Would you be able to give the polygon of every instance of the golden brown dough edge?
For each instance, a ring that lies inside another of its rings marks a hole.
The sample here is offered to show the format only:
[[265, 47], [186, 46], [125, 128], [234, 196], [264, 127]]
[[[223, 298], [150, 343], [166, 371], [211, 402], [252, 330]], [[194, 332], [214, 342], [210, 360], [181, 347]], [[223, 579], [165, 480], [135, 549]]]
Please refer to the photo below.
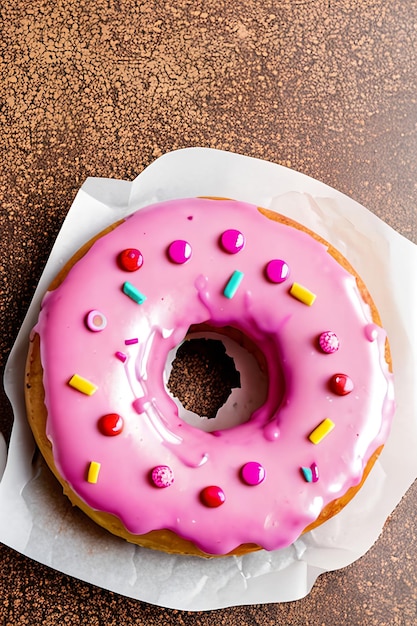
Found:
[[[25, 377], [25, 397], [28, 420], [38, 446], [47, 464], [63, 488], [64, 494], [69, 498], [73, 505], [78, 507], [95, 522], [112, 533], [130, 542], [147, 548], [156, 549], [168, 553], [213, 558], [213, 556], [203, 552], [191, 542], [180, 537], [170, 530], [155, 530], [143, 535], [134, 535], [128, 532], [118, 518], [108, 513], [93, 510], [77, 495], [60, 475], [54, 463], [52, 445], [46, 435], [47, 410], [44, 401], [43, 374], [40, 355], [40, 337], [35, 332], [31, 339], [27, 359]], [[259, 211], [266, 217], [305, 232], [327, 247], [329, 254], [349, 272], [355, 277], [361, 296], [370, 308], [373, 320], [376, 324], [381, 325], [379, 313], [363, 281], [343, 255], [325, 240], [296, 221], [269, 210], [258, 207]], [[326, 505], [315, 521], [305, 528], [303, 532], [307, 532], [317, 527], [341, 511], [361, 488], [384, 446], [380, 446], [370, 458], [364, 470], [362, 478], [359, 484], [348, 489], [345, 494]], [[95, 236], [79, 249], [65, 265], [49, 286], [49, 290], [55, 289], [61, 284], [73, 265], [81, 259], [95, 242], [124, 221], [120, 220]], [[242, 544], [227, 555], [218, 556], [241, 555], [261, 549], [257, 544]], [[392, 363], [388, 341], [386, 343], [385, 358], [391, 371]]]

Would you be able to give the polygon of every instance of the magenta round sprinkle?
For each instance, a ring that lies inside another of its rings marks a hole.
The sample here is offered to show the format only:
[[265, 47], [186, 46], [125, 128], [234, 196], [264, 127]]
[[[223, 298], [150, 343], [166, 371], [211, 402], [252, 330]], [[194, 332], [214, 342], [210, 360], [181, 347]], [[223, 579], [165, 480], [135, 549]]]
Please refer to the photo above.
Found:
[[282, 283], [288, 278], [289, 274], [289, 268], [286, 262], [279, 259], [275, 259], [268, 262], [266, 266], [265, 271], [268, 280], [274, 283]]
[[162, 465], [155, 467], [152, 471], [151, 477], [153, 482], [156, 487], [161, 488], [165, 488], [170, 486], [174, 481], [174, 477], [172, 469], [169, 466]]
[[174, 240], [170, 245], [168, 249], [168, 255], [171, 261], [178, 264], [182, 264], [186, 262], [190, 259], [192, 254], [192, 250], [191, 246], [187, 241], [183, 240]]
[[319, 344], [322, 351], [328, 354], [331, 354], [335, 352], [339, 349], [339, 340], [337, 336], [334, 332], [330, 331], [326, 331], [321, 334], [319, 338]]
[[244, 482], [248, 485], [254, 486], [258, 485], [264, 481], [266, 474], [264, 467], [260, 463], [252, 461], [245, 464], [241, 469], [241, 476]]
[[245, 238], [243, 234], [239, 230], [233, 229], [228, 229], [222, 233], [220, 241], [221, 241], [221, 245], [224, 250], [225, 251], [231, 254], [235, 254], [242, 250], [245, 244]]

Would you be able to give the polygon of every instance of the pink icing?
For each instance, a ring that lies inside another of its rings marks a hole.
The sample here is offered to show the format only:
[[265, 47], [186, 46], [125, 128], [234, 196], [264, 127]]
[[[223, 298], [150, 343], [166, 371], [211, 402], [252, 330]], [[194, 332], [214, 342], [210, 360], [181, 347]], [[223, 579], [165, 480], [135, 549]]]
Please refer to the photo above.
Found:
[[[116, 514], [130, 532], [139, 535], [155, 529], [170, 529], [210, 554], [225, 554], [245, 542], [253, 542], [270, 551], [290, 545], [319, 514], [322, 507], [359, 482], [368, 459], [387, 438], [394, 409], [392, 378], [384, 362], [385, 331], [372, 323], [370, 312], [359, 296], [355, 280], [327, 252], [326, 247], [301, 231], [268, 220], [252, 205], [227, 200], [187, 199], [170, 201], [142, 209], [97, 242], [71, 270], [60, 287], [46, 294], [35, 331], [40, 335], [46, 406], [48, 411], [47, 435], [52, 443], [55, 463], [62, 476], [90, 507]], [[266, 357], [269, 384], [266, 402], [244, 424], [212, 434], [194, 428], [179, 418], [175, 404], [166, 391], [163, 378], [168, 352], [182, 341], [190, 326], [208, 322], [213, 327], [233, 326], [251, 338]], [[218, 241], [227, 227], [245, 234], [245, 247], [238, 252], [239, 269], [244, 276], [233, 298], [226, 298], [222, 290], [235, 269], [236, 257], [225, 252]], [[126, 273], [118, 264], [118, 254], [129, 247], [140, 248], [145, 263], [130, 281], [145, 298], [139, 304], [122, 292]], [[290, 265], [292, 280], [273, 285], [265, 276], [265, 265], [278, 254]], [[355, 382], [354, 390], [346, 396], [338, 396], [329, 389], [329, 378], [341, 371], [351, 375]], [[123, 431], [114, 437], [103, 436], [96, 425], [101, 416], [116, 413], [123, 418]], [[194, 252], [185, 264], [172, 263], [165, 253], [173, 241], [187, 241]], [[323, 354], [316, 341], [325, 328], [332, 328], [340, 341], [340, 350], [330, 355]], [[241, 468], [256, 459], [266, 474], [259, 484], [248, 486], [241, 478]], [[166, 489], [156, 489], [150, 478], [153, 467], [169, 467], [176, 480]], [[336, 424], [332, 432], [315, 446], [307, 439], [310, 432], [327, 417]], [[288, 294], [294, 280], [316, 293], [316, 299], [310, 307]], [[98, 309], [107, 319], [107, 327], [100, 333], [90, 332], [84, 322], [86, 313]], [[67, 385], [75, 371], [99, 387], [90, 397]], [[320, 481], [307, 483], [299, 467], [310, 467], [313, 461], [320, 470]], [[201, 500], [208, 487], [222, 495], [221, 506], [206, 506]], [[92, 459], [101, 464], [97, 483], [86, 482], [86, 471]], [[138, 337], [139, 343], [125, 346], [125, 338]]]

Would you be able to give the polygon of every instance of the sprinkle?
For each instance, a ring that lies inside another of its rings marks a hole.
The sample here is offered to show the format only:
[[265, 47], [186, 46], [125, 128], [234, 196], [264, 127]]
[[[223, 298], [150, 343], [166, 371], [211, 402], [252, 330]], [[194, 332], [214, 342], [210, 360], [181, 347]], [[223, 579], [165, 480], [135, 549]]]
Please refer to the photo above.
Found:
[[122, 288], [123, 292], [135, 302], [138, 304], [142, 304], [146, 299], [146, 296], [137, 290], [136, 287], [129, 282], [126, 281], [123, 285]]
[[139, 342], [138, 338], [132, 338], [130, 339], [126, 339], [124, 343], [126, 344], [124, 345], [133, 345], [138, 343]]
[[335, 352], [339, 349], [339, 340], [337, 336], [334, 332], [330, 331], [326, 331], [321, 333], [319, 337], [319, 344], [321, 349], [324, 353], [331, 354]]
[[245, 238], [243, 234], [238, 230], [232, 229], [228, 229], [221, 234], [220, 240], [220, 244], [224, 251], [230, 254], [235, 254], [244, 248], [245, 244]]
[[124, 363], [127, 359], [127, 355], [125, 353], [118, 351], [115, 354], [115, 355], [120, 361]]
[[233, 298], [244, 276], [242, 272], [235, 270], [229, 280], [224, 290], [224, 295], [229, 299]]
[[325, 418], [311, 433], [308, 438], [312, 443], [317, 444], [321, 442], [333, 429], [335, 425], [329, 418]]
[[93, 484], [97, 483], [99, 474], [101, 468], [101, 464], [100, 463], [95, 461], [91, 461], [88, 469], [87, 480], [89, 483]]
[[317, 296], [305, 287], [295, 282], [292, 286], [290, 290], [290, 294], [297, 299], [306, 305], [311, 306], [314, 302]]
[[318, 467], [316, 463], [314, 462], [309, 466], [311, 467], [302, 467], [300, 468], [303, 475], [307, 483], [314, 483], [318, 481], [319, 477]]
[[307, 467], [301, 467], [301, 471], [306, 481], [306, 482], [310, 483], [313, 482], [312, 476], [312, 472], [311, 468]]
[[245, 464], [241, 469], [241, 477], [244, 482], [248, 485], [253, 486], [258, 485], [264, 481], [266, 474], [264, 467], [258, 462], [251, 461]]
[[107, 324], [107, 320], [105, 316], [100, 311], [96, 310], [92, 310], [87, 314], [85, 322], [90, 331], [97, 332], [101, 331], [106, 328]]
[[319, 479], [319, 473], [317, 464], [314, 462], [313, 462], [310, 467], [312, 474], [312, 482], [314, 483], [318, 481]]
[[78, 374], [74, 374], [69, 381], [68, 384], [75, 389], [89, 396], [94, 394], [98, 388], [96, 385], [79, 375]]
[[122, 418], [119, 414], [115, 413], [103, 415], [98, 421], [98, 428], [101, 433], [106, 436], [114, 436], [118, 435], [122, 432], [124, 423]]
[[166, 488], [172, 485], [174, 481], [174, 475], [172, 470], [169, 466], [163, 465], [159, 465], [152, 470], [151, 477], [153, 482], [156, 487], [161, 488]]
[[129, 248], [124, 250], [119, 254], [118, 259], [119, 264], [121, 268], [125, 270], [130, 272], [137, 271], [143, 264], [143, 256], [140, 251], [134, 248]]
[[267, 279], [271, 282], [278, 284], [284, 282], [288, 278], [289, 274], [289, 267], [285, 261], [278, 259], [273, 260], [269, 261], [265, 268], [265, 272]]
[[331, 377], [329, 382], [331, 390], [336, 394], [342, 396], [349, 394], [354, 389], [353, 381], [345, 374], [338, 373]]
[[174, 240], [169, 246], [167, 251], [169, 259], [174, 263], [179, 264], [183, 264], [187, 262], [191, 257], [192, 253], [192, 249], [190, 244], [186, 241], [182, 240]]
[[204, 505], [210, 508], [217, 508], [225, 502], [225, 496], [224, 492], [220, 487], [216, 486], [209, 486], [200, 491], [200, 499]]

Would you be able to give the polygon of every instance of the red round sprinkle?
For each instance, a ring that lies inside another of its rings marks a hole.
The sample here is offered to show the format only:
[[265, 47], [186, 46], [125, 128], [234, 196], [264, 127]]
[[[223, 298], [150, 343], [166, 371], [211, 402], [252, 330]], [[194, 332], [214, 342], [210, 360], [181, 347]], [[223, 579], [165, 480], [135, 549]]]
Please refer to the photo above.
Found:
[[101, 433], [106, 436], [115, 436], [121, 433], [123, 429], [123, 418], [119, 415], [115, 413], [110, 413], [112, 414], [107, 414], [101, 417], [98, 422], [98, 427]]
[[211, 508], [215, 508], [221, 505], [225, 502], [225, 495], [223, 491], [220, 487], [216, 486], [209, 486], [200, 491], [200, 499], [204, 505]]
[[330, 388], [335, 394], [343, 396], [349, 394], [353, 390], [354, 386], [352, 380], [345, 374], [336, 374], [330, 378]]
[[140, 251], [133, 248], [129, 248], [124, 250], [120, 253], [118, 257], [119, 265], [126, 271], [132, 272], [138, 270], [143, 264], [143, 257]]
[[270, 282], [277, 283], [282, 283], [288, 278], [289, 274], [289, 268], [286, 262], [282, 260], [278, 259], [273, 260], [269, 261], [265, 268], [266, 277]]

